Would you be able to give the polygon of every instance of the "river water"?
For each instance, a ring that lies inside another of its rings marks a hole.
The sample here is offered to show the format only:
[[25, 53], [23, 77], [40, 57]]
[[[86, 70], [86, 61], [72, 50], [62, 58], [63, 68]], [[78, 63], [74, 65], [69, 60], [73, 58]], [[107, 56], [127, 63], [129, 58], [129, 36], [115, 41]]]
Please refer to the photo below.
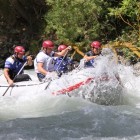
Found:
[[[82, 98], [77, 97], [61, 96], [51, 96], [44, 94], [34, 96], [10, 97], [0, 98], [0, 139], [3, 140], [140, 140], [140, 87], [139, 89], [140, 81], [140, 77], [136, 77], [133, 73], [133, 68], [120, 65], [119, 64], [118, 69], [121, 80], [124, 87], [125, 91], [121, 105], [102, 105], [91, 102]], [[35, 76], [34, 72], [30, 70], [28, 73]], [[35, 89], [30, 89], [33, 91]]]

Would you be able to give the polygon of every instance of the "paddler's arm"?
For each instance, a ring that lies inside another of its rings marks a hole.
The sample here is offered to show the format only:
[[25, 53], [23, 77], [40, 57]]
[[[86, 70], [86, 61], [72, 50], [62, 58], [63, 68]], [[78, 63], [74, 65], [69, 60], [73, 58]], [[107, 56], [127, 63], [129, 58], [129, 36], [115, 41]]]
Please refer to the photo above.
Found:
[[43, 63], [37, 63], [37, 68], [40, 73], [44, 75], [48, 74], [47, 73], [47, 72], [43, 67]]
[[96, 58], [97, 56], [98, 55], [94, 56], [89, 56], [85, 55], [84, 58], [86, 61], [89, 61]]
[[70, 49], [71, 51], [71, 46], [68, 46], [68, 47], [60, 52], [55, 52], [54, 56], [57, 57], [65, 56], [68, 52]]
[[9, 85], [12, 86], [14, 82], [13, 81], [10, 77], [9, 74], [9, 69], [8, 68], [4, 68], [4, 75]]

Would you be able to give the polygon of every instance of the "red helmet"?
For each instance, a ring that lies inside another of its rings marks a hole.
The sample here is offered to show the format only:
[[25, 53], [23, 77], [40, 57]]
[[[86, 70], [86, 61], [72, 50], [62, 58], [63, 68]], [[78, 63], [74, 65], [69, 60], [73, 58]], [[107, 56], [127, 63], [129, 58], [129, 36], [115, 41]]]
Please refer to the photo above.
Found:
[[94, 41], [91, 43], [91, 47], [94, 48], [100, 48], [101, 47], [101, 43], [98, 41]]
[[61, 51], [67, 48], [67, 46], [65, 45], [59, 45], [58, 50], [59, 51]]
[[16, 46], [14, 49], [14, 53], [24, 54], [23, 55], [25, 54], [25, 50], [23, 46]]
[[54, 48], [54, 43], [53, 42], [49, 40], [45, 40], [44, 42], [43, 40], [42, 47], [45, 48]]

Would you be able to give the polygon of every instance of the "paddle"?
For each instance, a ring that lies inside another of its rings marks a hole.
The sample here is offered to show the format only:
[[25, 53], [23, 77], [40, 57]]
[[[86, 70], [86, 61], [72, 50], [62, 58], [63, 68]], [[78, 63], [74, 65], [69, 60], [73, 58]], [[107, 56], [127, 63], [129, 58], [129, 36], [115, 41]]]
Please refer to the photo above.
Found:
[[[27, 61], [26, 61], [17, 74], [14, 78], [13, 81], [15, 80], [17, 76], [18, 76], [23, 69], [27, 63]], [[4, 92], [2, 96], [6, 96], [5, 95], [11, 86], [8, 86], [8, 87], [5, 92]]]
[[[67, 50], [67, 51], [63, 57], [63, 58], [59, 64], [56, 70], [57, 73], [59, 74], [58, 70], [60, 66], [65, 58], [69, 50]], [[45, 88], [44, 90], [46, 90], [49, 86], [52, 80], [52, 79], [51, 77], [48, 81], [48, 83]]]
[[56, 71], [58, 74], [59, 75], [60, 74], [58, 70], [59, 70], [59, 66], [60, 67], [62, 63], [69, 51], [68, 49], [66, 53], [63, 57], [63, 58], [56, 69]]
[[79, 54], [84, 57], [86, 55], [81, 51], [80, 51], [78, 47], [74, 46], [73, 45], [74, 50]]
[[48, 81], [48, 83], [45, 88], [44, 90], [46, 90], [49, 86], [52, 80], [52, 79], [51, 77]]

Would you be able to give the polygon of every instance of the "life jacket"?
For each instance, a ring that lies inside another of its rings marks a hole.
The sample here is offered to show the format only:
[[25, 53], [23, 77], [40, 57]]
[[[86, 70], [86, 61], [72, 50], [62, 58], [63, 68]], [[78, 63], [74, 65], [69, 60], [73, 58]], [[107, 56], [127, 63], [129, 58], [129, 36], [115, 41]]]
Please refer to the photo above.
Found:
[[68, 57], [65, 57], [63, 60], [63, 57], [60, 57], [56, 59], [55, 62], [55, 66], [54, 67], [55, 71], [59, 72], [60, 73], [64, 73], [68, 72], [68, 65], [72, 64], [72, 60]]
[[[94, 61], [94, 59], [91, 60], [85, 63], [85, 67], [93, 67]], [[93, 56], [96, 55], [92, 53], [92, 51], [90, 51], [85, 54], [88, 56]]]
[[[5, 64], [5, 68], [8, 68], [9, 70], [9, 75], [11, 79], [15, 79], [14, 78], [18, 73], [26, 61], [26, 57], [25, 56], [21, 59], [15, 57], [15, 55], [10, 56], [6, 61]], [[23, 69], [22, 71], [18, 74], [22, 74], [23, 73]]]
[[50, 72], [54, 71], [54, 67], [55, 61], [53, 57], [54, 53], [53, 51], [50, 55], [45, 54], [44, 52], [40, 51], [36, 57], [34, 61], [34, 65], [35, 71], [36, 73], [40, 73], [38, 70], [37, 63], [43, 63], [43, 69], [45, 69], [45, 70]]

